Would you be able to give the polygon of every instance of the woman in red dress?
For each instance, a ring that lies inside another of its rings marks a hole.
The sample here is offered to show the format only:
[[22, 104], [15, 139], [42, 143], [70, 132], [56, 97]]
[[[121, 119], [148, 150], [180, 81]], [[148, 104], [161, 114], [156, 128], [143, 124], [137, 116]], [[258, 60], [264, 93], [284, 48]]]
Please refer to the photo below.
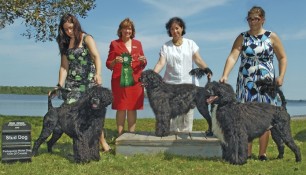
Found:
[[119, 136], [123, 133], [124, 129], [125, 120], [127, 117], [128, 129], [129, 132], [134, 132], [136, 126], [137, 110], [143, 109], [144, 94], [144, 90], [139, 81], [138, 80], [141, 74], [147, 63], [146, 59], [143, 52], [142, 46], [140, 41], [133, 39], [135, 36], [135, 27], [132, 21], [128, 17], [120, 23], [117, 33], [119, 39], [111, 41], [108, 57], [106, 63], [106, 67], [112, 71], [111, 88], [112, 88], [113, 98], [112, 109], [117, 110], [116, 115], [116, 119], [118, 132]]

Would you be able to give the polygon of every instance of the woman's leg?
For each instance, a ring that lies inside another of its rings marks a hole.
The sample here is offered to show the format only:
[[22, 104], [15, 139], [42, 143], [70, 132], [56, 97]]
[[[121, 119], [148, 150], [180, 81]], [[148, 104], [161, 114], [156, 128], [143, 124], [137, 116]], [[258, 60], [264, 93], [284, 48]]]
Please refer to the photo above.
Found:
[[104, 152], [108, 152], [111, 148], [110, 147], [106, 141], [104, 134], [104, 132], [103, 130], [100, 136], [100, 143], [102, 147], [102, 150], [104, 150]]
[[266, 152], [269, 140], [270, 131], [266, 131], [261, 137], [260, 135], [259, 142], [259, 156], [266, 156]]
[[248, 157], [250, 158], [252, 155], [252, 142], [249, 142], [248, 145]]
[[117, 110], [116, 115], [116, 119], [118, 134], [118, 136], [122, 135], [124, 131], [125, 120], [126, 116], [126, 111], [124, 110]]
[[191, 132], [193, 128], [193, 123], [194, 109], [190, 109], [186, 115], [185, 114], [184, 119], [183, 123], [184, 122], [182, 131], [189, 132]]
[[128, 131], [131, 132], [135, 132], [136, 124], [137, 115], [137, 111], [135, 110], [129, 110], [127, 111], [127, 115]]
[[182, 120], [183, 122], [183, 117], [185, 116], [178, 115], [177, 117], [173, 118], [170, 119], [170, 132], [180, 132], [180, 128], [179, 123], [181, 123]]

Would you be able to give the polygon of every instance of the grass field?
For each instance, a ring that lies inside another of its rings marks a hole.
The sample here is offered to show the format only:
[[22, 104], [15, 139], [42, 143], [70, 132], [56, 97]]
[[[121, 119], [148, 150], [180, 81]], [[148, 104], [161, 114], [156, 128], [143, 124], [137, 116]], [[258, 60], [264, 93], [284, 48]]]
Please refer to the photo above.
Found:
[[[208, 159], [193, 157], [188, 157], [176, 156], [162, 153], [155, 155], [137, 155], [128, 157], [121, 155], [115, 155], [115, 141], [117, 137], [115, 119], [106, 119], [105, 125], [108, 142], [114, 150], [113, 152], [107, 153], [101, 153], [101, 160], [97, 162], [91, 162], [87, 164], [75, 164], [71, 156], [72, 152], [72, 141], [68, 136], [64, 135], [57, 143], [54, 147], [54, 154], [48, 154], [44, 143], [40, 148], [38, 157], [33, 157], [31, 162], [24, 163], [18, 162], [9, 164], [5, 163], [0, 163], [0, 175], [14, 175], [18, 174], [31, 175], [47, 175], [51, 174], [58, 175], [84, 175], [117, 174], [126, 175], [139, 174], [143, 175], [150, 174], [166, 174], [185, 175], [183, 174], [224, 175], [230, 174], [247, 175], [271, 174], [280, 175], [306, 175], [306, 164], [304, 160], [300, 163], [296, 163], [293, 153], [286, 146], [285, 153], [285, 157], [281, 160], [275, 159], [278, 153], [275, 143], [270, 139], [268, 150], [268, 156], [269, 160], [264, 162], [254, 159], [249, 160], [247, 164], [240, 166], [231, 165], [217, 158]], [[1, 131], [4, 123], [18, 120], [30, 123], [32, 128], [31, 132], [32, 138], [32, 143], [39, 136], [42, 126], [42, 117], [30, 117], [0, 116], [0, 123]], [[296, 119], [291, 122], [292, 134], [297, 144], [301, 148], [302, 156], [302, 160], [306, 155], [306, 150], [305, 146], [306, 138], [306, 119]], [[137, 131], [154, 131], [155, 122], [154, 119], [137, 119]], [[195, 119], [193, 131], [202, 131], [207, 129], [207, 125], [204, 119]], [[254, 140], [253, 153], [257, 156], [258, 148], [258, 140]]]

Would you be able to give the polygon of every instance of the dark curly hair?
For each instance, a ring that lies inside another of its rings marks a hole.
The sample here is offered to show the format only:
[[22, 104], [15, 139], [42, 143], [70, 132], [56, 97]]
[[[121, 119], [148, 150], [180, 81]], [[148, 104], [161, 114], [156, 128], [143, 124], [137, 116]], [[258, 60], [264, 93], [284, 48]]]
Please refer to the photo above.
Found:
[[58, 31], [58, 35], [56, 39], [57, 42], [59, 47], [60, 53], [62, 55], [66, 54], [70, 42], [70, 38], [66, 33], [63, 27], [63, 26], [66, 22], [73, 23], [73, 29], [75, 38], [74, 47], [75, 48], [77, 48], [79, 45], [82, 39], [82, 34], [85, 33], [82, 29], [80, 23], [76, 17], [70, 14], [66, 14], [61, 17], [59, 26]]
[[186, 33], [186, 27], [185, 23], [181, 18], [177, 17], [172, 17], [174, 18], [169, 19], [168, 23], [167, 21], [165, 28], [166, 27], [168, 35], [171, 37], [172, 37], [172, 35], [170, 31], [170, 29], [173, 23], [174, 23], [178, 24], [182, 29], [183, 27], [182, 36]]

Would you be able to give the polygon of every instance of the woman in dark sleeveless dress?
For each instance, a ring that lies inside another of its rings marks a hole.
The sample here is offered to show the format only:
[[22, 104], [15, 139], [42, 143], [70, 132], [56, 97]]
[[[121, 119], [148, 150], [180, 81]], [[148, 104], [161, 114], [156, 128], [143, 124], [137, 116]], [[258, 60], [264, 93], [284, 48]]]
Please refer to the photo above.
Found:
[[[101, 72], [101, 59], [94, 40], [92, 36], [87, 34], [83, 31], [79, 22], [77, 18], [70, 14], [65, 14], [61, 19], [59, 26], [58, 34], [57, 39], [61, 56], [61, 63], [59, 73], [59, 78], [57, 86], [62, 87], [69, 88], [71, 91], [63, 95], [64, 103], [70, 104], [75, 102], [81, 97], [85, 90], [95, 85], [102, 85]], [[109, 151], [110, 147], [105, 140], [104, 136], [104, 132], [102, 131], [100, 142], [104, 151]]]

